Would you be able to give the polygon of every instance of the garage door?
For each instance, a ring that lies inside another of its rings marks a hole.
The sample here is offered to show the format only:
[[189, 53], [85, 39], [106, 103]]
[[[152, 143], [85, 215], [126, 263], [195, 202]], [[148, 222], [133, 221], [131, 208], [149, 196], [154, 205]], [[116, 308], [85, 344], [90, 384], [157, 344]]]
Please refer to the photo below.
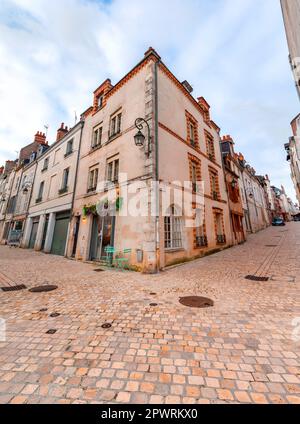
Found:
[[34, 249], [35, 244], [36, 240], [37, 233], [39, 222], [40, 221], [35, 220], [33, 223], [31, 233], [29, 247], [30, 249]]
[[53, 238], [51, 252], [52, 254], [57, 255], [64, 256], [65, 252], [67, 235], [68, 233], [68, 229], [70, 217], [70, 213], [65, 213], [63, 214], [57, 214], [56, 216], [56, 220]]

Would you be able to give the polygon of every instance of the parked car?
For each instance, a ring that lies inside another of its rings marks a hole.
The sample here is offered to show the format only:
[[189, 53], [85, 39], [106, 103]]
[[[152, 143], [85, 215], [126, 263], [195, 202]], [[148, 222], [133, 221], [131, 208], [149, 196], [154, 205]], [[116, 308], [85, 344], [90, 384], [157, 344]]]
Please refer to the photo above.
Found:
[[300, 216], [294, 216], [293, 220], [296, 222], [300, 222]]
[[272, 222], [272, 226], [284, 226], [286, 225], [283, 219], [281, 218], [274, 218]]

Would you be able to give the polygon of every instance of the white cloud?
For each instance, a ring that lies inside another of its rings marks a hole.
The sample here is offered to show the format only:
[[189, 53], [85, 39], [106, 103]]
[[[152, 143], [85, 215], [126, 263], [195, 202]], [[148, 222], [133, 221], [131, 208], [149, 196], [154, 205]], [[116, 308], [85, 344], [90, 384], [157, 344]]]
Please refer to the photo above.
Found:
[[74, 124], [74, 108], [78, 115], [91, 104], [93, 91], [105, 78], [110, 77], [114, 83], [142, 58], [144, 52], [151, 45], [158, 50], [164, 60], [180, 79], [188, 79], [195, 89], [195, 96], [204, 95], [211, 105], [213, 118], [222, 128], [223, 133], [231, 133], [235, 138], [237, 150], [241, 150], [260, 174], [269, 173], [275, 185], [285, 184], [290, 195], [294, 195], [283, 148], [290, 133], [289, 123], [299, 109], [287, 58], [287, 49], [279, 2], [272, 0], [154, 0], [148, 3], [135, 0], [63, 0], [59, 1], [33, 0], [0, 0], [0, 161], [15, 157], [15, 151], [31, 140], [36, 130], [43, 130], [44, 124], [50, 123], [49, 140], [53, 141], [57, 126], [63, 121], [68, 125]]

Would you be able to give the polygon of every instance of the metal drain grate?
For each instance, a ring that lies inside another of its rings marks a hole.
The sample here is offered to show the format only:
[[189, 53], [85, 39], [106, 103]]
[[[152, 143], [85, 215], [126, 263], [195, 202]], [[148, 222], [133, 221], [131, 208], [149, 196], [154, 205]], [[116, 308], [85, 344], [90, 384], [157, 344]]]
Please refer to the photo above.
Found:
[[94, 269], [94, 272], [105, 272], [105, 270], [103, 269]]
[[51, 329], [47, 331], [46, 334], [48, 334], [52, 335], [56, 333], [58, 331], [55, 329]]
[[60, 316], [60, 313], [51, 313], [50, 316], [51, 318], [55, 318]]
[[269, 248], [278, 247], [278, 245], [277, 245], [265, 245], [265, 247], [271, 247]]
[[101, 326], [103, 329], [108, 329], [112, 327], [112, 325], [108, 323], [106, 323]]
[[244, 278], [251, 281], [261, 282], [265, 282], [269, 281], [270, 278], [269, 277], [265, 277], [252, 275], [248, 275]]
[[180, 298], [179, 302], [183, 305], [188, 307], [195, 308], [207, 308], [212, 307], [214, 306], [214, 302], [210, 299], [202, 297], [194, 296], [188, 296], [190, 297], [186, 297]]
[[26, 286], [22, 284], [23, 285], [9, 286], [5, 287], [1, 287], [1, 290], [4, 292], [11, 292], [18, 291], [26, 289]]
[[33, 288], [28, 291], [32, 293], [48, 292], [56, 290], [58, 287], [55, 285], [46, 285], [42, 286], [38, 286]]
[[156, 303], [150, 303], [150, 304], [151, 307], [155, 307], [159, 305]]

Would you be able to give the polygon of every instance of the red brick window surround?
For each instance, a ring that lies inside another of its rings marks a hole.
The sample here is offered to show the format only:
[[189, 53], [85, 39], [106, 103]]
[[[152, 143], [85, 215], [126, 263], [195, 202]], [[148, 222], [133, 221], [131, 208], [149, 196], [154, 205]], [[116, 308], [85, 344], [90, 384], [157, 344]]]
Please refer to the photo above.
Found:
[[213, 200], [219, 201], [221, 197], [220, 194], [219, 178], [218, 173], [214, 168], [209, 167], [210, 182], [211, 192], [211, 196]]
[[199, 150], [200, 148], [199, 143], [199, 139], [198, 122], [187, 110], [186, 113], [187, 135], [187, 143], [193, 147]]
[[192, 189], [194, 193], [198, 193], [199, 191], [198, 183], [201, 182], [202, 177], [201, 174], [201, 160], [196, 157], [190, 154], [188, 154], [189, 164], [190, 176], [190, 180], [192, 184]]
[[210, 160], [215, 161], [216, 157], [215, 156], [215, 152], [214, 139], [212, 135], [208, 132], [205, 129], [204, 133], [205, 133], [206, 146], [207, 154]]
[[224, 221], [223, 210], [221, 209], [215, 208], [213, 209], [214, 219], [215, 230], [216, 242], [219, 246], [220, 245], [226, 244], [226, 239]]

